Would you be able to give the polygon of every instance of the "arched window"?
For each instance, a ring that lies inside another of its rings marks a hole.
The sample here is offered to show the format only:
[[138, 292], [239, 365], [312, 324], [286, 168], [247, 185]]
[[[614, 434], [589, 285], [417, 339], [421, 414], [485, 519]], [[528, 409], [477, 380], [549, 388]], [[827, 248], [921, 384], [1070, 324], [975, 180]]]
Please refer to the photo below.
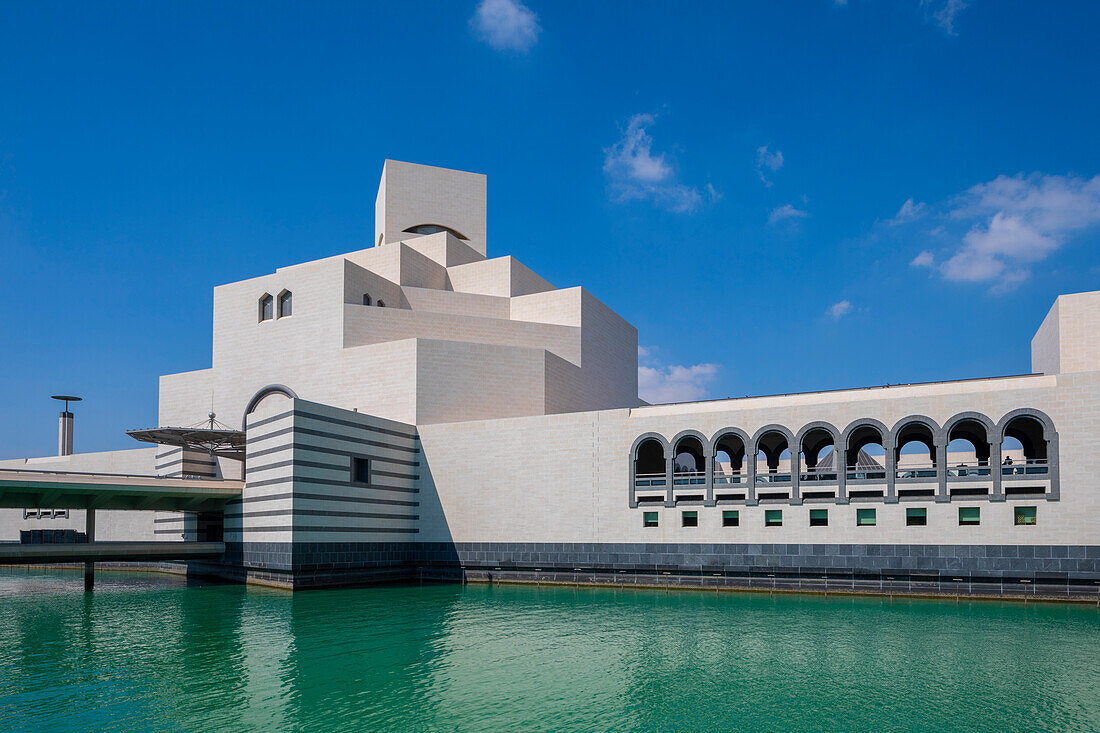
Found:
[[430, 224], [423, 224], [406, 228], [403, 232], [425, 235], [433, 234], [443, 232], [447, 232], [461, 240], [468, 240], [468, 238], [455, 230], [442, 225]]
[[372, 306], [372, 300], [370, 294], [364, 293], [362, 297], [362, 304], [365, 306]]
[[274, 299], [270, 294], [266, 293], [259, 299], [259, 313], [258, 320], [262, 322], [273, 318]]
[[384, 308], [385, 304], [383, 300], [379, 299], [377, 302], [377, 307]]
[[292, 294], [289, 290], [285, 290], [278, 296], [278, 317], [282, 318], [292, 315]]

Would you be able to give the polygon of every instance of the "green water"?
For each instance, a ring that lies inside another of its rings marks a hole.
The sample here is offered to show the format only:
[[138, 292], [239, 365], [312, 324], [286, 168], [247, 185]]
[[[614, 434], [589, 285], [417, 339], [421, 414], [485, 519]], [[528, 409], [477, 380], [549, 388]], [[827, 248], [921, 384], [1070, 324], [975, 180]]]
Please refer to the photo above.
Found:
[[77, 573], [0, 570], [0, 730], [170, 730], [651, 731], [1100, 731], [1100, 614], [1094, 606], [908, 600], [513, 586], [451, 585], [284, 593], [229, 585], [192, 585], [172, 576], [100, 572], [95, 593], [85, 596]]

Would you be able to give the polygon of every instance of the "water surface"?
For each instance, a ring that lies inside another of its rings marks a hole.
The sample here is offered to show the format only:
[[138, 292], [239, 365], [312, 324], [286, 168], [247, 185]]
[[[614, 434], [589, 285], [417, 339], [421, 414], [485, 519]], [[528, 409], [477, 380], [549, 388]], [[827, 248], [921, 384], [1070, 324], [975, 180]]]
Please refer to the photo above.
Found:
[[771, 731], [1100, 731], [1100, 614], [1094, 606], [822, 597], [813, 596], [477, 585], [413, 586], [290, 593], [231, 585], [194, 584], [173, 576], [100, 571], [95, 593], [84, 595], [79, 572], [0, 570], [0, 730], [208, 731], [212, 730], [589, 731], [712, 730]]

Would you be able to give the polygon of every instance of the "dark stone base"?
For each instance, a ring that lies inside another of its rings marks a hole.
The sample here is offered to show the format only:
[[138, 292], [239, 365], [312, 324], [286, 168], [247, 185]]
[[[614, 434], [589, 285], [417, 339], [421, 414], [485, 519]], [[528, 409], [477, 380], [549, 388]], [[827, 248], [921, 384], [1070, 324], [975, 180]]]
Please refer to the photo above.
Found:
[[431, 580], [581, 584], [670, 588], [733, 589], [778, 591], [1080, 600], [1100, 601], [1100, 546], [683, 544], [579, 543], [420, 543], [229, 543], [222, 562], [193, 562], [186, 565], [188, 575], [214, 575], [230, 580], [297, 589]]

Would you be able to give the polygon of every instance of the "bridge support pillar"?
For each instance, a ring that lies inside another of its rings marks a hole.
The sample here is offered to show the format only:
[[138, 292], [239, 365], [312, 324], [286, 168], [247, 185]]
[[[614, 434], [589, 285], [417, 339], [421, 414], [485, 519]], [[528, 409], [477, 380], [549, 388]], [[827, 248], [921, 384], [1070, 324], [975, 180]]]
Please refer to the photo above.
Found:
[[[85, 520], [87, 540], [90, 543], [94, 541], [95, 531], [95, 509], [90, 507], [86, 511], [86, 522]], [[94, 590], [94, 562], [88, 561], [84, 563], [84, 588], [86, 592]]]

